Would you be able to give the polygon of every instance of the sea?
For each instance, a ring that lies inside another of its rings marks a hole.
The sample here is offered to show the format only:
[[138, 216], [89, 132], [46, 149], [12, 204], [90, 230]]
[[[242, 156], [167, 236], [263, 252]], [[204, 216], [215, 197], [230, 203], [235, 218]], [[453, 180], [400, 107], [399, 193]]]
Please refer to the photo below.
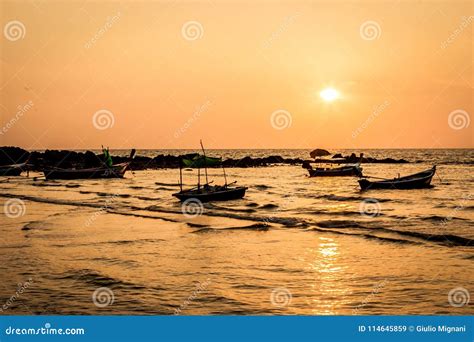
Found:
[[[177, 169], [128, 171], [124, 179], [62, 180], [45, 180], [40, 172], [0, 178], [0, 275], [0, 315], [321, 315], [405, 315], [422, 314], [473, 315], [474, 290], [474, 149], [444, 149], [380, 150], [330, 150], [344, 155], [363, 152], [367, 157], [406, 159], [409, 164], [362, 164], [364, 174], [376, 177], [391, 178], [406, 175], [437, 166], [432, 188], [416, 190], [372, 190], [361, 192], [356, 177], [309, 178], [301, 165], [276, 165], [267, 167], [226, 169], [227, 180], [248, 188], [244, 199], [224, 202], [182, 204], [171, 195], [179, 190]], [[207, 155], [227, 158], [277, 156], [309, 159], [309, 150], [208, 150]], [[196, 150], [139, 150], [137, 155], [180, 154], [200, 151]], [[198, 179], [196, 171], [186, 169], [183, 173], [184, 187], [193, 187]], [[216, 185], [224, 182], [222, 169], [209, 169], [208, 179]], [[112, 149], [112, 155], [127, 155], [129, 151]]]

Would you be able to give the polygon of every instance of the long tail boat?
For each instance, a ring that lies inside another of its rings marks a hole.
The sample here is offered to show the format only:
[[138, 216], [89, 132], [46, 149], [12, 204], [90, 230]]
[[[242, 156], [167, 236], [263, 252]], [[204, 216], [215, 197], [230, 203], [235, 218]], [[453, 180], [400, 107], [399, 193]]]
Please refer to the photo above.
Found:
[[431, 186], [430, 184], [433, 177], [436, 171], [436, 165], [429, 169], [421, 172], [406, 176], [390, 179], [385, 179], [377, 181], [370, 181], [366, 179], [361, 179], [358, 181], [360, 186], [362, 190], [377, 189], [414, 189], [427, 188]]
[[[224, 185], [220, 186], [211, 185], [208, 179], [207, 167], [212, 167], [222, 165], [222, 161], [221, 158], [217, 158], [207, 157], [201, 140], [201, 147], [204, 155], [197, 155], [191, 159], [182, 158], [180, 164], [180, 192], [172, 194], [181, 201], [185, 201], [189, 199], [196, 199], [202, 202], [231, 200], [243, 198], [248, 188], [243, 186], [230, 186], [236, 182], [228, 184], [224, 167], [222, 166], [223, 173], [225, 181]], [[182, 167], [191, 168], [198, 168], [198, 182], [197, 186], [191, 189], [183, 190], [182, 183]], [[200, 182], [200, 169], [205, 168], [205, 184], [201, 185]]]
[[109, 178], [123, 178], [125, 173], [129, 167], [135, 154], [135, 149], [132, 149], [131, 153], [129, 157], [129, 161], [122, 163], [116, 164], [109, 166], [104, 164], [103, 166], [91, 168], [72, 168], [64, 169], [66, 168], [48, 167], [43, 169], [43, 172], [46, 179], [62, 179], [66, 180], [75, 179], [86, 179]]
[[308, 163], [302, 166], [307, 169], [310, 177], [324, 177], [347, 176], [355, 176], [362, 177], [362, 168], [359, 163], [351, 165], [345, 165], [338, 167], [329, 168], [319, 167], [314, 168]]

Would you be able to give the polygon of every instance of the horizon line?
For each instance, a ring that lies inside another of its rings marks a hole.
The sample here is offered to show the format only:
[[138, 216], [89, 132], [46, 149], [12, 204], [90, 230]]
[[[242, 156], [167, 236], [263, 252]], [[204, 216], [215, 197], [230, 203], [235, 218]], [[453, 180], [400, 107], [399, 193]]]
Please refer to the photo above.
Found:
[[[474, 149], [474, 145], [473, 147], [356, 147], [358, 148], [350, 147], [319, 148], [302, 147], [298, 148], [270, 147], [258, 148], [250, 147], [252, 148], [205, 148], [208, 150], [305, 150], [324, 149], [329, 151], [332, 150], [415, 150], [419, 149], [428, 150], [459, 150]], [[24, 148], [19, 146], [9, 145], [2, 145], [0, 148], [10, 147], [19, 148], [29, 151], [61, 150], [100, 150], [102, 147], [72, 148], [63, 147], [43, 148]], [[201, 150], [201, 147], [189, 148], [191, 147], [181, 148], [151, 148], [129, 147], [107, 147], [112, 150], [128, 150], [132, 149], [141, 150]]]

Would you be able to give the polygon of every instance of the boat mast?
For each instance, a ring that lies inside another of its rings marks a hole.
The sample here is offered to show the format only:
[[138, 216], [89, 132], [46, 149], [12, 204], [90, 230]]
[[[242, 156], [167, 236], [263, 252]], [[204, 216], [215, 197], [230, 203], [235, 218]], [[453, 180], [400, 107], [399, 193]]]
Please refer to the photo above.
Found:
[[225, 186], [227, 186], [227, 181], [225, 169], [223, 163], [222, 166], [225, 182]]
[[198, 191], [200, 188], [200, 168], [198, 168]]
[[180, 179], [180, 189], [181, 193], [183, 191], [182, 186], [182, 160], [180, 157], [179, 163]]
[[208, 185], [209, 184], [208, 179], [207, 167], [206, 162], [206, 156], [204, 148], [202, 142], [202, 140], [200, 140], [200, 144], [203, 152], [204, 158], [205, 175], [206, 179], [206, 185]]

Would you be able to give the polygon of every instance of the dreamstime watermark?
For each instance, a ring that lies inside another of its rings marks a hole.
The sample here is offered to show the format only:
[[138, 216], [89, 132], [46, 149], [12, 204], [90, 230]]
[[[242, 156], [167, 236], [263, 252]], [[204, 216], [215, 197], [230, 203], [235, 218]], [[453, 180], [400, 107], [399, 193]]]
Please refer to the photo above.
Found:
[[110, 205], [114, 202], [118, 195], [119, 194], [113, 194], [113, 195], [106, 199], [104, 206], [103, 206], [93, 214], [85, 220], [84, 226], [88, 227], [100, 216], [106, 213]]
[[466, 16], [462, 17], [461, 16], [461, 21], [457, 28], [453, 30], [449, 37], [444, 41], [440, 44], [440, 48], [443, 50], [447, 48], [450, 44], [454, 42], [459, 35], [471, 24], [474, 19], [474, 16], [464, 17]]
[[92, 300], [95, 306], [100, 307], [98, 308], [103, 308], [113, 304], [115, 300], [114, 292], [109, 288], [107, 287], [100, 287], [96, 289], [92, 295]]
[[462, 287], [458, 287], [450, 290], [448, 294], [448, 301], [451, 306], [456, 307], [462, 307], [469, 304], [470, 300], [470, 294], [468, 290]]
[[115, 23], [119, 20], [121, 16], [121, 12], [117, 12], [114, 16], [109, 16], [106, 21], [104, 25], [95, 33], [93, 37], [84, 44], [84, 47], [87, 49], [91, 48], [92, 46], [96, 44], [99, 39], [108, 31], [110, 30]]
[[275, 129], [279, 130], [283, 130], [290, 127], [292, 124], [292, 117], [291, 113], [287, 111], [282, 109], [278, 109], [271, 114], [270, 120], [271, 126]]
[[81, 328], [52, 328], [51, 323], [45, 323], [44, 327], [36, 328], [30, 328], [32, 327], [24, 328], [14, 327], [10, 326], [5, 329], [5, 334], [8, 335], [50, 335], [85, 335], [85, 329]]
[[101, 109], [94, 113], [93, 117], [92, 118], [92, 122], [95, 128], [99, 130], [105, 130], [114, 126], [115, 120], [114, 114], [110, 111], [105, 109]]
[[17, 20], [12, 20], [14, 21], [9, 21], [4, 27], [4, 35], [7, 40], [14, 42], [24, 38], [26, 34], [26, 30], [25, 26], [22, 22]]
[[211, 282], [209, 278], [207, 278], [205, 282], [199, 282], [196, 287], [196, 288], [192, 293], [180, 306], [180, 307], [175, 309], [174, 312], [175, 315], [178, 315], [184, 310], [209, 286]]
[[188, 218], [194, 218], [199, 216], [203, 214], [204, 208], [203, 203], [198, 199], [194, 198], [190, 198], [186, 200], [181, 204], [181, 210], [184, 216]]
[[204, 33], [204, 31], [203, 27], [201, 23], [197, 21], [188, 21], [183, 24], [183, 25], [181, 29], [181, 33], [184, 39], [188, 40], [189, 41], [194, 41], [202, 38]]
[[206, 100], [203, 104], [196, 109], [191, 116], [185, 123], [185, 124], [174, 133], [174, 138], [178, 138], [188, 130], [195, 121], [199, 119], [204, 112], [208, 110], [212, 103], [212, 101], [208, 100]]
[[391, 104], [389, 100], [385, 100], [382, 104], [379, 105], [374, 107], [372, 112], [370, 116], [365, 120], [365, 122], [352, 132], [352, 138], [354, 139], [368, 127], [381, 113], [385, 111], [390, 104]]
[[14, 117], [9, 120], [1, 129], [0, 131], [0, 135], [2, 135], [6, 134], [9, 129], [13, 127], [22, 116], [31, 109], [34, 105], [33, 101], [29, 100], [26, 104], [17, 106], [17, 112], [16, 112]]
[[470, 125], [470, 116], [468, 112], [464, 110], [460, 109], [459, 109], [452, 111], [448, 116], [448, 124], [452, 129], [456, 130], [460, 130], [466, 128]]
[[360, 214], [364, 216], [373, 217], [380, 215], [381, 210], [381, 206], [378, 200], [371, 198], [367, 198], [369, 199], [364, 199], [361, 203], [360, 201], [359, 210]]
[[286, 288], [277, 288], [273, 289], [270, 295], [270, 301], [272, 305], [279, 308], [286, 307], [290, 305], [292, 300], [292, 295], [290, 291]]
[[31, 277], [24, 283], [19, 283], [16, 291], [5, 303], [1, 308], [0, 306], [0, 313], [6, 310], [24, 293], [26, 289], [28, 289], [33, 282], [33, 280]]
[[26, 207], [25, 202], [20, 199], [14, 198], [6, 201], [4, 205], [4, 214], [9, 218], [18, 218], [25, 215], [26, 213]]
[[288, 27], [292, 25], [297, 18], [301, 16], [300, 12], [290, 16], [285, 17], [283, 21], [275, 31], [273, 31], [269, 38], [266, 39], [262, 44], [262, 49], [268, 49], [273, 43], [276, 40], [288, 29]]
[[379, 38], [381, 34], [381, 28], [377, 21], [368, 20], [370, 21], [366, 21], [360, 25], [359, 32], [362, 39], [367, 40], [369, 41], [374, 40]]
[[372, 291], [357, 307], [352, 310], [352, 314], [355, 315], [359, 313], [359, 310], [366, 306], [369, 302], [371, 302], [374, 297], [385, 287], [388, 281], [384, 280], [376, 284]]

